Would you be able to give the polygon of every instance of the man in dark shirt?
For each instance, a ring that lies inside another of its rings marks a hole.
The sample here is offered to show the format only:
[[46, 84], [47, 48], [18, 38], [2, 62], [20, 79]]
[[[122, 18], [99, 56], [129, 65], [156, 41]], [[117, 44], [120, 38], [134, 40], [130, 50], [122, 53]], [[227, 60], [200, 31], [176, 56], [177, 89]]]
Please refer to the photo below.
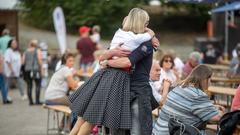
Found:
[[96, 43], [93, 42], [89, 36], [89, 34], [90, 28], [86, 26], [82, 26], [79, 28], [80, 38], [77, 42], [77, 46], [76, 47], [78, 51], [81, 56], [80, 61], [80, 67], [83, 68], [84, 71], [86, 71], [87, 66], [91, 66], [91, 65], [94, 61], [94, 56], [93, 54], [97, 48]]
[[220, 57], [222, 57], [220, 52], [216, 49], [214, 48], [212, 44], [208, 44], [206, 47], [206, 49], [207, 50], [203, 51], [204, 56], [203, 61], [203, 63], [208, 64], [215, 64], [221, 60], [218, 60], [222, 58]]
[[[132, 126], [131, 135], [151, 135], [152, 131], [152, 117], [151, 113], [152, 111], [151, 102], [152, 92], [151, 87], [149, 83], [149, 75], [152, 63], [153, 49], [152, 43], [149, 41], [150, 42], [146, 42], [141, 45], [136, 49], [127, 57], [123, 57], [113, 60], [108, 60], [107, 65], [111, 67], [119, 68], [123, 68], [132, 66], [136, 67], [131, 75], [130, 87], [131, 93], [131, 100], [132, 122]], [[128, 131], [120, 130], [113, 130], [112, 134], [115, 135], [125, 134], [129, 134]], [[116, 55], [112, 55], [110, 56], [114, 56]], [[111, 50], [108, 51], [111, 52]]]

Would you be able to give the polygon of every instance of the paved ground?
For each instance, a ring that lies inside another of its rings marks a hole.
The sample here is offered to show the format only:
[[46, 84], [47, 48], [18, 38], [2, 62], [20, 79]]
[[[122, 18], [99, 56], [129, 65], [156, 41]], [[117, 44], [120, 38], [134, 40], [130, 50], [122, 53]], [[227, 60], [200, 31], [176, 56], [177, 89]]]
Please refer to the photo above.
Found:
[[[2, 101], [0, 104], [0, 135], [45, 135], [46, 133], [47, 113], [47, 111], [40, 106], [29, 106], [27, 100], [23, 101], [20, 96], [19, 91], [16, 89], [8, 91], [10, 96], [11, 96], [13, 100], [13, 104], [9, 105], [2, 105]], [[3, 100], [0, 97], [1, 101]]]

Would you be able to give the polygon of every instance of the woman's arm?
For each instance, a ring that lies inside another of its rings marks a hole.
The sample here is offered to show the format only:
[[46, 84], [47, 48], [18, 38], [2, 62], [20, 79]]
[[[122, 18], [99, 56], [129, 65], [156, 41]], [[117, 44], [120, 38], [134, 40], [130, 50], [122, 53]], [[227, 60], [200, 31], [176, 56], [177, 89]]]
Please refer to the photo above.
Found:
[[169, 80], [165, 79], [164, 78], [163, 84], [162, 97], [160, 102], [162, 105], [165, 104], [167, 96], [168, 92], [169, 94], [169, 89], [171, 85], [171, 82]]
[[7, 64], [9, 69], [10, 69], [11, 73], [11, 75], [15, 76], [15, 74], [13, 70], [12, 65], [10, 62], [6, 61]]
[[38, 63], [40, 66], [41, 68], [42, 66], [42, 53], [40, 49], [37, 49], [37, 57]]
[[224, 114], [225, 110], [224, 107], [223, 107], [219, 105], [214, 105], [217, 109], [218, 110], [218, 114], [214, 116], [209, 120], [211, 121], [219, 121]]
[[11, 75], [13, 75], [14, 77], [15, 74], [13, 70], [13, 68], [11, 62], [12, 60], [11, 59], [12, 57], [9, 51], [7, 50], [4, 57], [4, 59], [5, 57], [4, 62], [6, 62], [7, 66], [10, 70], [11, 71]]
[[72, 75], [70, 75], [66, 77], [68, 86], [71, 90], [73, 90], [78, 87], [78, 81], [76, 81], [74, 80]]

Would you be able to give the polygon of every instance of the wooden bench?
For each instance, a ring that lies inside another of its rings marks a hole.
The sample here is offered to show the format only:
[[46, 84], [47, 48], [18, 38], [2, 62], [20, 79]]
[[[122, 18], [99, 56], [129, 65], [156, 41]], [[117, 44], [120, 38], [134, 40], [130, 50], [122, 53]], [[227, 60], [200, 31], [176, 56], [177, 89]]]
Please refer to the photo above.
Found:
[[[231, 88], [227, 87], [220, 87], [214, 86], [210, 86], [206, 92], [207, 92], [209, 96], [213, 95], [214, 97], [215, 98], [217, 97], [214, 95], [221, 95], [226, 96], [227, 100], [226, 101], [226, 106], [229, 107], [231, 106], [232, 99], [234, 96], [236, 92], [236, 89]], [[217, 100], [215, 99], [214, 100], [216, 104], [220, 104], [220, 103], [219, 101], [215, 101]]]
[[[47, 135], [49, 135], [49, 131], [56, 130], [54, 131], [58, 131], [58, 134], [60, 134], [59, 119], [59, 113], [62, 113], [64, 116], [64, 125], [63, 132], [66, 133], [68, 132], [68, 128], [66, 122], [67, 124], [67, 116], [70, 116], [71, 112], [70, 108], [66, 106], [60, 105], [45, 105], [44, 103], [43, 108], [44, 108], [48, 110], [47, 123]], [[49, 112], [53, 111], [54, 115], [53, 113], [53, 128], [50, 128], [50, 115], [51, 113]], [[56, 122], [57, 128], [54, 127], [56, 127], [55, 124]]]

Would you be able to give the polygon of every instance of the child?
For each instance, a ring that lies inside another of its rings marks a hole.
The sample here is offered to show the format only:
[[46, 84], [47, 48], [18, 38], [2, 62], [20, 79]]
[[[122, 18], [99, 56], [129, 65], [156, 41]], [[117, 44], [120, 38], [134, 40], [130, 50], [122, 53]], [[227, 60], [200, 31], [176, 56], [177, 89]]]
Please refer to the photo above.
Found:
[[[74, 127], [70, 133], [70, 135], [88, 135], [94, 125], [102, 125], [111, 129], [130, 129], [131, 127], [130, 97], [130, 77], [129, 73], [120, 69], [111, 68], [107, 68], [98, 71], [87, 81], [73, 94], [70, 96], [71, 106], [72, 112], [79, 116], [77, 121]], [[112, 41], [110, 49], [115, 48], [118, 44], [123, 43], [123, 47], [132, 51], [145, 41], [149, 41], [154, 36], [154, 32], [146, 27], [149, 21], [149, 17], [146, 11], [138, 8], [133, 8], [125, 18], [123, 22], [123, 28], [118, 30], [115, 34]]]
[[101, 30], [99, 25], [94, 25], [92, 28], [92, 33], [91, 37], [92, 41], [93, 41], [98, 44], [100, 43], [100, 38], [101, 40], [100, 33]]

